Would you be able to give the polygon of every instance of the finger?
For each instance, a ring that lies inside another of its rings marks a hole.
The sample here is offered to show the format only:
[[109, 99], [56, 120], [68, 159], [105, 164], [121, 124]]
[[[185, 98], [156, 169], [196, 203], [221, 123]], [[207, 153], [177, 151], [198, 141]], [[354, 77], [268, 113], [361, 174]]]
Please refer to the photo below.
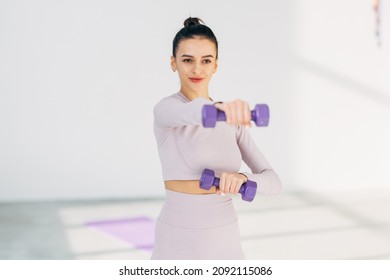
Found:
[[245, 101], [244, 108], [244, 116], [245, 122], [250, 123], [251, 119], [251, 112], [249, 106], [250, 105], [246, 102]]
[[226, 122], [227, 124], [231, 124], [232, 120], [232, 113], [230, 102], [228, 104], [227, 102], [225, 108]]
[[231, 176], [227, 176], [225, 183], [225, 193], [231, 193], [232, 191], [232, 180]]
[[251, 125], [251, 112], [249, 106], [250, 105], [246, 102], [245, 101], [243, 105], [244, 115], [244, 126], [246, 127], [250, 127]]
[[222, 173], [220, 177], [219, 188], [221, 194], [223, 195], [225, 192], [225, 173]]
[[244, 116], [244, 104], [243, 102], [239, 100], [237, 103], [237, 119], [238, 123], [236, 124], [240, 125], [244, 124], [245, 121]]
[[229, 193], [235, 194], [236, 192], [236, 185], [238, 184], [236, 174], [232, 173], [230, 176], [230, 184]]
[[239, 193], [241, 187], [243, 183], [242, 179], [237, 178], [236, 181], [234, 192], [235, 194]]
[[251, 116], [249, 115], [251, 114], [249, 110], [249, 106], [247, 102], [244, 102], [243, 105], [243, 114], [244, 124], [248, 124], [250, 121]]
[[238, 106], [237, 101], [233, 101], [235, 102], [232, 102], [231, 111], [231, 123], [229, 124], [237, 124], [238, 115], [237, 112], [237, 108]]

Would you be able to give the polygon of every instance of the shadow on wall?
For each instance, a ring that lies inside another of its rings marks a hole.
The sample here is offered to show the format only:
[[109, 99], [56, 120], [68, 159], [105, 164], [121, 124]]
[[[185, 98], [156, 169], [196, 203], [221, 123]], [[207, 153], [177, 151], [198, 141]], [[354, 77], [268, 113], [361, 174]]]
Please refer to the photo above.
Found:
[[295, 57], [294, 61], [296, 65], [309, 72], [317, 75], [323, 78], [328, 80], [333, 83], [346, 88], [374, 100], [379, 103], [383, 105], [390, 106], [390, 92], [386, 92], [381, 90], [376, 89], [368, 85], [355, 80], [344, 75], [336, 72], [335, 71], [301, 57]]

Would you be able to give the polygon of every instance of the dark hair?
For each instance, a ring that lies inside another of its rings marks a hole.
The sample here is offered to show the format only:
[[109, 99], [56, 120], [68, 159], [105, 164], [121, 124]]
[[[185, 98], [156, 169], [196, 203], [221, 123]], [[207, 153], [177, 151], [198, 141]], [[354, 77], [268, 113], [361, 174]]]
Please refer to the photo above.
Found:
[[205, 38], [208, 39], [214, 43], [216, 47], [216, 58], [218, 58], [218, 42], [213, 32], [210, 28], [206, 26], [202, 20], [198, 18], [188, 17], [184, 22], [184, 27], [178, 32], [174, 38], [173, 42], [173, 46], [172, 55], [176, 58], [176, 51], [179, 44], [181, 40], [187, 39], [191, 39], [197, 37]]

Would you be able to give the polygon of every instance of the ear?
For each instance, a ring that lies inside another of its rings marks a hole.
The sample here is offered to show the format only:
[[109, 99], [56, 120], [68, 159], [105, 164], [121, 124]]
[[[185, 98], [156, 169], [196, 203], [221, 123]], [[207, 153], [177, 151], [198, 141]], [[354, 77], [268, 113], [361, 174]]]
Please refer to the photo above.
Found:
[[215, 63], [215, 67], [213, 73], [217, 73], [216, 72], [218, 68], [218, 59], [216, 59]]
[[173, 71], [174, 72], [175, 72], [177, 68], [176, 65], [176, 58], [173, 56], [171, 56], [171, 63], [170, 61], [171, 68]]

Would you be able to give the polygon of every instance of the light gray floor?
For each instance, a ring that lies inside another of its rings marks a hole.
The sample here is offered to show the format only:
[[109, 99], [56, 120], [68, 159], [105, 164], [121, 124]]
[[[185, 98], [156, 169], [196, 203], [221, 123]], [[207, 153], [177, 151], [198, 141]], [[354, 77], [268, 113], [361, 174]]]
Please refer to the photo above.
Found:
[[[238, 213], [243, 246], [247, 259], [390, 259], [390, 191], [355, 191], [353, 192], [323, 193], [287, 193], [277, 196], [259, 196], [251, 203], [244, 202], [237, 198], [233, 198]], [[139, 250], [124, 242], [83, 225], [86, 221], [146, 216], [155, 220], [164, 200], [157, 200], [73, 202], [9, 203], [0, 203], [0, 259], [149, 259], [150, 253]]]

